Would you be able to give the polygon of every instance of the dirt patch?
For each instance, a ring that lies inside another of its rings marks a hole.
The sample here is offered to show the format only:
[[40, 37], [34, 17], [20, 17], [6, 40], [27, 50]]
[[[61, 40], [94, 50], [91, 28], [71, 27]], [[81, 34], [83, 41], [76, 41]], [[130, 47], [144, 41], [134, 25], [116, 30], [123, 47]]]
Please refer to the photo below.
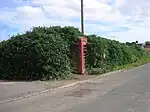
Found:
[[92, 94], [93, 91], [97, 91], [97, 89], [80, 89], [80, 90], [72, 92], [72, 93], [66, 95], [64, 96], [77, 97], [85, 97], [83, 96], [88, 95]]

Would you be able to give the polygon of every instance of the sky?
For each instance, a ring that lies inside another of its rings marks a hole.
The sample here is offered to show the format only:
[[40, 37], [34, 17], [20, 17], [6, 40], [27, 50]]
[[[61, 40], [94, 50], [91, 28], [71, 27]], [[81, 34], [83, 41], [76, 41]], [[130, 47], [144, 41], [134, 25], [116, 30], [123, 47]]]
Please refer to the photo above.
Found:
[[[84, 7], [85, 29], [85, 34], [94, 34], [105, 37], [111, 39], [118, 40], [122, 42], [132, 42], [137, 40], [138, 42], [150, 41], [150, 0], [84, 0]], [[11, 38], [9, 37], [18, 33], [23, 33], [28, 30], [30, 30], [35, 26], [72, 26], [76, 27], [80, 29], [80, 4], [81, 0], [5, 0], [1, 0], [0, 7], [0, 41], [5, 40]]]

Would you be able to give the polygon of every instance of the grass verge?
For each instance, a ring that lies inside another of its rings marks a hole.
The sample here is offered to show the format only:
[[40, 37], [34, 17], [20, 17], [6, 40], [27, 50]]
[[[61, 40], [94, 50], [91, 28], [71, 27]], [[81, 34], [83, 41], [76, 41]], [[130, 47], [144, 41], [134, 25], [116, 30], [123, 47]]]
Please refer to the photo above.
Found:
[[145, 64], [150, 63], [150, 54], [149, 54], [145, 56], [140, 59], [139, 59], [135, 62], [133, 63], [120, 66], [116, 66], [115, 68], [111, 69], [105, 68], [107, 69], [97, 68], [92, 68], [89, 73], [91, 75], [99, 75], [113, 71], [120, 70], [124, 69], [125, 70], [131, 69]]
[[142, 65], [146, 64], [150, 62], [150, 56], [146, 56], [142, 58], [133, 63], [125, 65], [119, 66], [115, 68], [114, 69], [114, 70], [127, 69], [127, 70], [130, 69], [137, 67], [141, 65]]

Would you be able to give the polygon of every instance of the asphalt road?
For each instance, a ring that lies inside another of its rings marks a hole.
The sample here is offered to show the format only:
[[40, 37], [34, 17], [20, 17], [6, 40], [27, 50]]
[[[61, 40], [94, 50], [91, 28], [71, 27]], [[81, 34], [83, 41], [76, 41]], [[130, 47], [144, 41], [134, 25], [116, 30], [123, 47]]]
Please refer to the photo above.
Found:
[[148, 64], [141, 67], [136, 68], [131, 70], [113, 74], [102, 78], [87, 82], [83, 84], [79, 84], [75, 86], [63, 89], [60, 89], [40, 96], [36, 96], [19, 100], [12, 102], [1, 104], [0, 105], [0, 112], [150, 112], [150, 64]]

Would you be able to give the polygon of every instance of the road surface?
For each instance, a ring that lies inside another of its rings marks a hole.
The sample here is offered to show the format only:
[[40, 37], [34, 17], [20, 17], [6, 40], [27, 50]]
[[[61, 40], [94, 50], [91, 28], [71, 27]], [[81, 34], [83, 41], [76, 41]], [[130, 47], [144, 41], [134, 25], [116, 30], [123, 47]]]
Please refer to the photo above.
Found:
[[0, 104], [0, 112], [150, 112], [150, 64], [145, 64], [147, 65], [130, 70], [119, 73], [112, 74], [108, 76], [104, 77], [84, 83], [85, 84], [79, 84], [72, 87], [57, 90], [40, 96], [36, 96], [2, 104]]

